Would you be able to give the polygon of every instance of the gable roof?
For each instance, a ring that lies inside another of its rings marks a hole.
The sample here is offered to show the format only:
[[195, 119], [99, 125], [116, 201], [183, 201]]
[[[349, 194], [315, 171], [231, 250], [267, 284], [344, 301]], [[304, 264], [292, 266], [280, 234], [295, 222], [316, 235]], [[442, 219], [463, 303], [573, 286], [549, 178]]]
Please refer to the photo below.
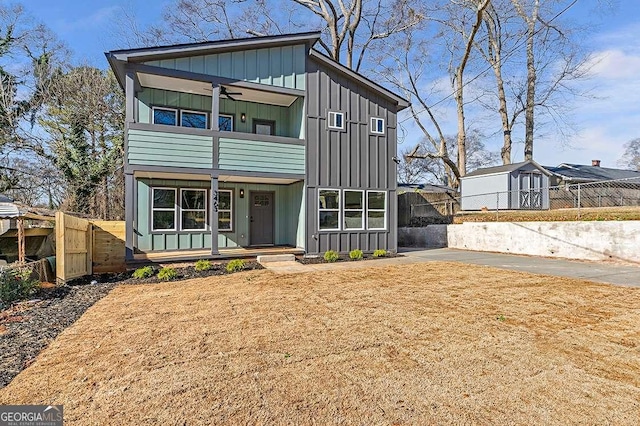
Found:
[[556, 167], [544, 167], [554, 175], [568, 181], [580, 181], [584, 182], [591, 181], [598, 181], [615, 180], [633, 178], [640, 178], [640, 171], [628, 170], [585, 165], [563, 163]]
[[472, 177], [485, 175], [496, 174], [509, 173], [530, 164], [537, 168], [541, 172], [547, 175], [550, 175], [550, 172], [546, 170], [543, 166], [541, 166], [533, 160], [527, 160], [527, 161], [505, 165], [496, 166], [478, 169], [472, 172], [465, 175], [462, 178]]

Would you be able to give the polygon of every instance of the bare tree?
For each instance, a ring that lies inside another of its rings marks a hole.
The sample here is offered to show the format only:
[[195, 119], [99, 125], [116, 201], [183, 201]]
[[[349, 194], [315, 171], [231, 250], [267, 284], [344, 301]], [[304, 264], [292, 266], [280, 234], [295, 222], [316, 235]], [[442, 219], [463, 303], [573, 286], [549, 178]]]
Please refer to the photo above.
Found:
[[625, 151], [623, 155], [618, 161], [618, 165], [626, 169], [632, 170], [636, 170], [640, 171], [640, 138], [636, 138], [624, 144]]

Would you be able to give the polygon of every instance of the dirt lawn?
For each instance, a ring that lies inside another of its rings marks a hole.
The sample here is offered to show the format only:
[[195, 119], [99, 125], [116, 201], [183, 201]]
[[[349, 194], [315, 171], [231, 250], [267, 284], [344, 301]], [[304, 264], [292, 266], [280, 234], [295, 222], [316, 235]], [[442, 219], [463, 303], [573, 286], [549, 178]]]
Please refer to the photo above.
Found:
[[0, 404], [64, 404], [66, 424], [508, 424], [637, 424], [640, 418], [640, 290], [452, 263], [426, 263], [400, 266], [368, 266], [363, 269], [281, 276], [263, 270], [225, 276], [155, 285], [119, 286], [85, 313], [73, 326], [62, 333], [37, 360], [0, 392]]

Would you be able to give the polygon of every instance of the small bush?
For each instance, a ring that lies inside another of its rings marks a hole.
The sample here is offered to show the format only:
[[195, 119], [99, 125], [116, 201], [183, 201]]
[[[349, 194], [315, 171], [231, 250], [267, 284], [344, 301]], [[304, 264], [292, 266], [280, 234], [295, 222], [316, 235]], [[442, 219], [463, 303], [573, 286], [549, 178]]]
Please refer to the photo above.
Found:
[[383, 249], [376, 249], [373, 253], [373, 257], [384, 257], [387, 255], [387, 251]]
[[168, 281], [176, 278], [178, 275], [175, 269], [170, 267], [163, 267], [158, 273], [158, 279]]
[[154, 275], [154, 270], [152, 266], [145, 266], [135, 270], [132, 276], [137, 279], [143, 279], [148, 278]]
[[363, 254], [362, 250], [358, 249], [353, 249], [355, 250], [350, 251], [349, 256], [351, 260], [362, 260], [363, 256]]
[[339, 255], [336, 251], [332, 250], [329, 250], [325, 252], [323, 257], [325, 261], [331, 263], [335, 262], [339, 259]]
[[0, 310], [9, 306], [14, 302], [25, 299], [34, 294], [38, 289], [40, 284], [38, 280], [31, 279], [32, 270], [28, 268], [14, 268], [16, 269], [0, 270]]
[[226, 267], [226, 271], [230, 273], [242, 271], [245, 267], [245, 263], [244, 260], [240, 259], [234, 259], [227, 263]]
[[212, 264], [209, 260], [203, 259], [199, 259], [195, 264], [195, 270], [200, 272], [203, 271], [207, 271], [211, 269], [212, 268]]

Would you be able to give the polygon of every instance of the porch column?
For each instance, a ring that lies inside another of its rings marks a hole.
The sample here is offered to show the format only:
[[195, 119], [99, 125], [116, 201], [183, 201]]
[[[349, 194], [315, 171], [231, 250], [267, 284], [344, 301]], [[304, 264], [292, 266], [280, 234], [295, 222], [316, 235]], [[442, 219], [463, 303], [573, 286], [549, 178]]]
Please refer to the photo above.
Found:
[[212, 84], [212, 104], [211, 125], [211, 129], [216, 132], [219, 131], [219, 112], [220, 86], [216, 84]]
[[137, 209], [134, 189], [135, 185], [134, 174], [125, 174], [125, 260], [133, 260], [134, 254], [134, 219]]
[[211, 255], [219, 255], [218, 244], [218, 189], [219, 189], [217, 176], [212, 176], [211, 179], [211, 242]]
[[126, 72], [125, 83], [126, 108], [125, 115], [125, 122], [130, 123], [135, 122], [135, 72], [130, 70]]

